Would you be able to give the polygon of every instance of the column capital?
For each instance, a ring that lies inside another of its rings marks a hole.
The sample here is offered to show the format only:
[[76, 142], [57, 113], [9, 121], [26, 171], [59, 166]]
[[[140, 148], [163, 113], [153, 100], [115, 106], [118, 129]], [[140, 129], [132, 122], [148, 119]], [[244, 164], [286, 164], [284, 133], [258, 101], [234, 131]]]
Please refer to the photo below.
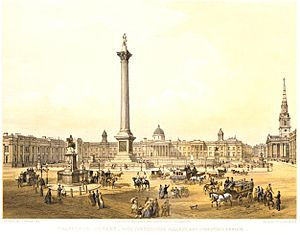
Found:
[[126, 60], [127, 62], [132, 55], [128, 50], [124, 51], [117, 52], [117, 55], [120, 57], [121, 61], [122, 61]]

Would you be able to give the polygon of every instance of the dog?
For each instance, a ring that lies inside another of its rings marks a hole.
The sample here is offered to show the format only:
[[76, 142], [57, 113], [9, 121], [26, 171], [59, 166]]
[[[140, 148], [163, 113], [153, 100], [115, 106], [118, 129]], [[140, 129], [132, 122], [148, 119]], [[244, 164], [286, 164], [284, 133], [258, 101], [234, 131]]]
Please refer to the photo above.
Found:
[[197, 204], [195, 205], [190, 206], [190, 209], [193, 210], [194, 210], [198, 209], [198, 205]]

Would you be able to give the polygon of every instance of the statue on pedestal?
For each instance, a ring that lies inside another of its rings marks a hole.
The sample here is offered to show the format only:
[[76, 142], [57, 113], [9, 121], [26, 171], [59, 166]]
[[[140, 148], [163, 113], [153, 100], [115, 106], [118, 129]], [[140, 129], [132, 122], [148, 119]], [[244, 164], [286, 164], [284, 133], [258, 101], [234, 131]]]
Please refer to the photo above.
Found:
[[124, 33], [123, 37], [122, 50], [123, 51], [127, 51], [127, 37], [125, 33]]
[[76, 147], [76, 145], [73, 139], [72, 135], [71, 134], [69, 138], [67, 138], [68, 145], [67, 146], [68, 150], [71, 150], [69, 151], [74, 152]]

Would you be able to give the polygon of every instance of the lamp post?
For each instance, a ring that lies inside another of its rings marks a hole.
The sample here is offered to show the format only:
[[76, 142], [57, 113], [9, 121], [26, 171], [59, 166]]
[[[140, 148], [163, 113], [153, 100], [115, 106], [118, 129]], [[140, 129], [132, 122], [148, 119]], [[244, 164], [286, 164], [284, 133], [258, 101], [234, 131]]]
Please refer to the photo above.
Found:
[[207, 173], [207, 156], [205, 154], [205, 166], [204, 164], [205, 169], [205, 173]]
[[40, 168], [41, 174], [41, 180], [43, 177], [42, 173], [43, 174], [42, 164]]
[[49, 168], [48, 170], [48, 165], [47, 162], [45, 166], [46, 170], [45, 168], [46, 174], [46, 184], [48, 184], [48, 174]]

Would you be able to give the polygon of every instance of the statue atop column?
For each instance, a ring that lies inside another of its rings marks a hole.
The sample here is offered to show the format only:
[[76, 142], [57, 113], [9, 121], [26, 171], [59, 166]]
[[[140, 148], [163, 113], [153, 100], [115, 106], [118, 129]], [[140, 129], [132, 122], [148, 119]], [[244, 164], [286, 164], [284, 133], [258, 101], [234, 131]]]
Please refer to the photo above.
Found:
[[123, 34], [123, 38], [122, 51], [123, 49], [124, 48], [126, 52], [127, 48], [127, 37], [125, 33]]
[[120, 52], [117, 52], [117, 54], [121, 59], [121, 61], [128, 61], [129, 59], [132, 55], [127, 49], [127, 37], [125, 33], [124, 32], [122, 39], [123, 37], [122, 48]]

